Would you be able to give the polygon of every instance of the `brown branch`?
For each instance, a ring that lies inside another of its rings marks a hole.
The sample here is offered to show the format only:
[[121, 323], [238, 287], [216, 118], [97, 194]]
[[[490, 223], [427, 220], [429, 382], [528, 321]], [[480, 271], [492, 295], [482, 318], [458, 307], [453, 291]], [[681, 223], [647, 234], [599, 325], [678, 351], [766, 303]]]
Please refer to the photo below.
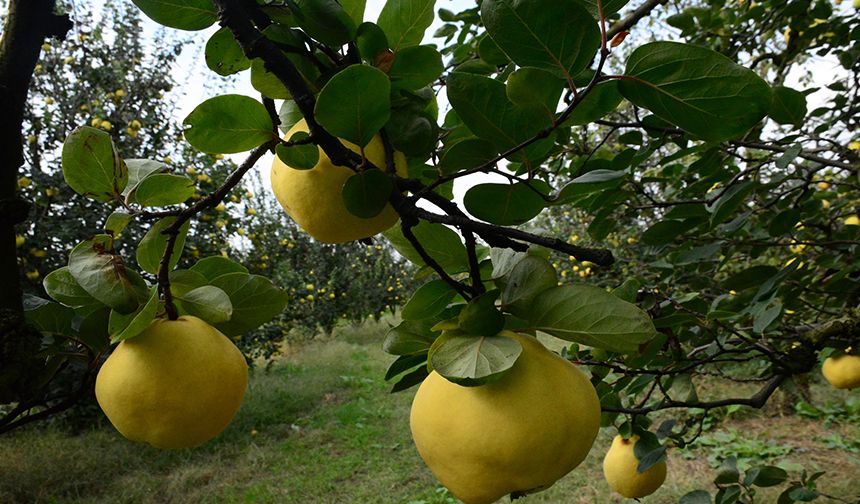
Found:
[[655, 8], [669, 2], [667, 0], [647, 0], [623, 19], [612, 25], [608, 31], [607, 36], [610, 39], [620, 32], [628, 31], [641, 20], [649, 15]]
[[[850, 164], [822, 157], [802, 150], [798, 155], [798, 157], [825, 165], [852, 171], [856, 170], [858, 167]], [[739, 146], [754, 149], [783, 153], [787, 151], [789, 147], [784, 147], [776, 145], [755, 142], [737, 141], [731, 141], [730, 144], [734, 146]]]
[[[467, 217], [459, 215], [443, 215], [431, 212], [417, 207], [407, 208], [400, 206], [401, 210], [410, 215], [431, 222], [452, 225], [464, 230], [468, 230], [480, 236], [498, 236], [546, 247], [574, 257], [580, 261], [589, 261], [600, 266], [608, 266], [615, 262], [611, 251], [607, 249], [599, 249], [576, 246], [555, 238], [546, 237], [513, 228], [504, 227], [473, 220]], [[519, 247], [513, 249], [521, 251]]]
[[167, 236], [166, 247], [159, 263], [158, 280], [158, 289], [161, 295], [169, 319], [175, 320], [178, 316], [174, 303], [169, 281], [170, 265], [170, 259], [173, 253], [180, 228], [194, 216], [207, 208], [215, 208], [241, 180], [244, 176], [266, 152], [273, 148], [275, 141], [271, 141], [258, 147], [251, 152], [244, 162], [231, 173], [225, 181], [223, 185], [210, 195], [200, 200], [186, 209], [175, 214], [176, 220], [161, 232]]
[[340, 140], [323, 129], [317, 122], [314, 115], [315, 101], [314, 95], [308, 87], [301, 74], [276, 44], [263, 35], [251, 22], [249, 13], [239, 0], [213, 0], [219, 11], [220, 24], [230, 30], [249, 59], [260, 58], [264, 61], [266, 69], [274, 74], [286, 87], [305, 119], [313, 141], [322, 148], [335, 165], [356, 168], [362, 164], [361, 157], [343, 145]]
[[[594, 123], [615, 128], [634, 128], [660, 132], [673, 135], [681, 135], [685, 132], [678, 128], [672, 128], [653, 126], [647, 125], [637, 121], [626, 122], [606, 120], [599, 120]], [[798, 157], [824, 165], [851, 171], [857, 170], [858, 166], [836, 160], [830, 159], [803, 150], [796, 155]], [[764, 150], [772, 152], [785, 153], [789, 148], [778, 145], [738, 140], [727, 141], [729, 145], [736, 147], [743, 147], [751, 149]]]
[[750, 397], [746, 398], [730, 398], [712, 401], [701, 402], [697, 401], [675, 401], [668, 398], [662, 402], [656, 405], [636, 408], [623, 408], [603, 407], [601, 411], [608, 412], [641, 415], [645, 415], [660, 410], [678, 408], [691, 408], [707, 410], [734, 405], [748, 406], [754, 408], [761, 408], [778, 388], [788, 377], [781, 374], [772, 377], [760, 390]]
[[441, 266], [436, 260], [429, 255], [412, 231], [412, 227], [417, 224], [417, 221], [410, 219], [401, 219], [401, 229], [404, 236], [418, 253], [427, 266], [431, 267], [440, 277], [444, 281], [450, 285], [457, 293], [467, 300], [471, 298], [468, 287], [452, 278]]

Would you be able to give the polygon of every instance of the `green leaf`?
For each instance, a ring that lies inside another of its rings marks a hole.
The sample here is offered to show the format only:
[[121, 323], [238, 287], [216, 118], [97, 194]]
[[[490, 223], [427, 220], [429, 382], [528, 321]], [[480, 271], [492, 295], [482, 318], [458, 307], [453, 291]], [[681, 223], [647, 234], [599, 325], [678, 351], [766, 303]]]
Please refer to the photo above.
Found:
[[770, 487], [782, 484], [788, 477], [787, 471], [775, 466], [762, 466], [760, 467], [754, 467], [746, 471], [744, 482], [745, 485], [754, 485], [760, 487]]
[[125, 315], [112, 309], [110, 316], [108, 325], [111, 338], [111, 343], [117, 343], [134, 337], [138, 335], [147, 328], [156, 316], [159, 305], [157, 292], [157, 288], [152, 287], [148, 300], [133, 313]]
[[313, 38], [330, 46], [339, 47], [354, 39], [356, 31], [356, 23], [347, 11], [335, 0], [293, 0], [289, 2], [297, 8], [294, 12], [296, 21], [301, 28]]
[[147, 286], [138, 273], [126, 267], [119, 256], [110, 253], [112, 240], [108, 235], [97, 235], [92, 239], [83, 241], [72, 250], [69, 256], [68, 270], [81, 287], [94, 298], [109, 307], [122, 313], [131, 313], [147, 298]]
[[[276, 154], [281, 161], [292, 169], [313, 169], [319, 161], [319, 149], [315, 144], [309, 143], [289, 146], [279, 143], [276, 147]], [[309, 138], [308, 132], [295, 132], [289, 140], [291, 142], [300, 142]]]
[[807, 106], [805, 94], [791, 88], [783, 86], [775, 86], [773, 89], [773, 97], [768, 114], [773, 120], [780, 124], [789, 124], [797, 126], [802, 125], [807, 113]]
[[[816, 499], [821, 496], [818, 492], [809, 488], [800, 486], [790, 490], [789, 496], [795, 501], [806, 502], [810, 502]], [[783, 500], [779, 500], [777, 504], [782, 504]]]
[[222, 76], [230, 75], [247, 69], [251, 66], [250, 62], [228, 28], [221, 28], [210, 37], [205, 47], [205, 60], [208, 67], [213, 71]]
[[110, 335], [108, 329], [109, 318], [112, 311], [109, 307], [99, 304], [95, 304], [75, 309], [75, 317], [72, 324], [74, 329], [77, 333], [76, 337], [95, 352], [101, 352], [108, 349], [110, 345]]
[[149, 176], [142, 180], [135, 191], [132, 200], [143, 206], [162, 206], [179, 204], [185, 201], [193, 195], [195, 190], [195, 184], [193, 180], [185, 176], [162, 173], [156, 173]]
[[269, 98], [276, 99], [290, 99], [291, 95], [287, 88], [277, 76], [266, 69], [264, 61], [259, 58], [255, 58], [250, 65], [251, 70], [250, 74], [250, 78], [252, 86], [263, 95]]
[[621, 102], [622, 98], [617, 79], [598, 83], [574, 109], [565, 123], [567, 124], [582, 125], [588, 124], [603, 117], [616, 109]]
[[720, 488], [715, 498], [715, 504], [733, 504], [738, 501], [738, 499], [741, 493], [741, 487], [738, 485], [733, 485], [721, 488]]
[[694, 16], [688, 11], [683, 12], [666, 17], [666, 23], [684, 32], [694, 30], [696, 26], [696, 21]]
[[787, 169], [790, 165], [802, 151], [802, 146], [799, 144], [794, 144], [785, 151], [780, 157], [776, 159], [774, 163], [777, 167], [781, 169]]
[[711, 243], [689, 249], [678, 253], [675, 260], [675, 264], [684, 265], [709, 260], [721, 250], [721, 243]]
[[[162, 232], [176, 221], [176, 217], [166, 217], [155, 222], [150, 228], [141, 240], [136, 251], [136, 257], [138, 264], [142, 270], [152, 274], [158, 274], [161, 259], [164, 254], [168, 236]], [[172, 270], [176, 265], [181, 256], [190, 222], [186, 221], [179, 229], [172, 254], [169, 263], [169, 269]]]
[[50, 297], [62, 304], [71, 307], [78, 307], [94, 303], [95, 299], [85, 290], [78, 284], [66, 265], [50, 273], [44, 278], [43, 283], [45, 290]]
[[535, 296], [528, 319], [533, 328], [553, 335], [562, 339], [612, 351], [623, 352], [636, 352], [640, 345], [652, 339], [656, 333], [653, 323], [646, 313], [634, 305], [623, 301], [600, 288], [580, 284], [553, 287]]
[[688, 402], [698, 402], [699, 400], [695, 385], [690, 374], [680, 374], [673, 377], [671, 388], [670, 387], [671, 396], [677, 400]]
[[508, 99], [513, 103], [519, 105], [540, 107], [550, 117], [554, 117], [562, 92], [565, 87], [565, 82], [552, 73], [540, 69], [527, 67], [518, 69], [509, 75], [506, 84], [506, 91]]
[[36, 329], [45, 334], [73, 335], [74, 331], [72, 325], [75, 314], [74, 310], [66, 306], [34, 296], [28, 294], [24, 294], [23, 303], [24, 313], [26, 321]]
[[712, 500], [710, 495], [707, 491], [701, 490], [696, 490], [686, 494], [679, 499], [679, 504], [711, 504]]
[[384, 378], [387, 381], [398, 375], [415, 367], [421, 365], [426, 369], [427, 354], [420, 354], [418, 355], [406, 355], [398, 357], [389, 367]]
[[217, 11], [212, 0], [132, 0], [134, 4], [150, 18], [154, 21], [165, 26], [178, 29], [192, 31], [201, 30], [210, 26], [218, 20]]
[[498, 150], [489, 141], [475, 138], [467, 138], [455, 144], [446, 150], [439, 164], [439, 168], [443, 175], [449, 175], [464, 170], [474, 168], [481, 166], [494, 159], [498, 155]]
[[166, 164], [156, 161], [144, 159], [127, 159], [126, 163], [128, 171], [128, 182], [121, 194], [124, 198], [129, 198], [143, 180], [152, 175], [162, 172], [167, 172], [168, 168]]
[[385, 74], [377, 68], [365, 65], [352, 65], [341, 71], [329, 80], [320, 93], [315, 108], [316, 119], [327, 131], [336, 136], [363, 147], [367, 145], [389, 119], [391, 106], [390, 97], [390, 82]]
[[618, 187], [623, 181], [628, 172], [605, 169], [595, 169], [577, 177], [561, 189], [553, 201], [552, 205], [566, 204], [582, 196]]
[[231, 319], [233, 309], [231, 301], [228, 295], [220, 288], [210, 285], [206, 285], [191, 290], [177, 297], [182, 308], [189, 314], [200, 318], [213, 325], [221, 322], [225, 322]]
[[392, 49], [396, 51], [404, 47], [417, 45], [421, 43], [426, 29], [432, 24], [434, 17], [434, 8], [435, 0], [388, 0], [382, 10], [376, 22], [386, 35]]
[[737, 460], [735, 456], [730, 456], [723, 461], [714, 480], [714, 484], [733, 484], [739, 482], [739, 472], [737, 466]]
[[420, 383], [430, 374], [426, 366], [422, 366], [407, 374], [396, 383], [392, 388], [390, 392], [393, 393], [400, 392]]
[[[422, 221], [412, 229], [413, 233], [428, 254], [448, 273], [457, 273], [469, 270], [469, 263], [465, 247], [457, 233], [444, 225]], [[419, 253], [403, 235], [400, 227], [396, 226], [383, 233], [388, 239], [396, 250], [409, 261], [420, 266], [426, 266]]]
[[781, 316], [783, 306], [780, 302], [776, 302], [756, 315], [753, 322], [753, 331], [756, 333], [763, 333], [771, 323]]
[[651, 432], [642, 432], [634, 447], [634, 455], [638, 460], [637, 471], [638, 475], [643, 473], [658, 463], [665, 460], [667, 448], [661, 445], [655, 434]]
[[537, 181], [533, 180], [529, 183], [519, 182], [513, 184], [505, 183], [491, 183], [475, 185], [468, 190], [464, 197], [464, 205], [469, 213], [479, 219], [494, 224], [506, 226], [523, 224], [538, 215], [544, 207], [546, 203], [539, 190]]
[[493, 290], [475, 297], [471, 300], [467, 304], [458, 315], [458, 325], [461, 330], [470, 335], [489, 336], [493, 336], [499, 333], [504, 328], [505, 322], [504, 316], [495, 306], [495, 302], [498, 298], [500, 294], [500, 290]]
[[619, 286], [612, 290], [612, 294], [624, 301], [631, 303], [635, 302], [639, 291], [642, 286], [641, 282], [635, 278], [628, 278]]
[[111, 213], [106, 220], [103, 229], [114, 237], [118, 236], [125, 227], [130, 223], [133, 218], [130, 214], [124, 211], [118, 210]]
[[[604, 16], [608, 17], [618, 12], [627, 4], [629, 0], [607, 0], [602, 2], [604, 12]], [[577, 0], [577, 2], [584, 6], [595, 19], [599, 18], [598, 0]]]
[[403, 306], [401, 315], [404, 320], [417, 320], [432, 317], [442, 312], [453, 299], [456, 295], [456, 291], [445, 281], [437, 279], [429, 281], [418, 288], [407, 303]]
[[767, 229], [770, 236], [780, 236], [789, 234], [795, 229], [795, 225], [802, 219], [802, 211], [797, 208], [789, 208], [779, 213], [772, 218]]
[[489, 64], [499, 66], [508, 64], [510, 60], [507, 55], [499, 47], [490, 36], [485, 34], [480, 40], [478, 44], [478, 54], [481, 59]]
[[435, 319], [427, 318], [419, 320], [405, 320], [397, 326], [391, 328], [387, 334], [383, 344], [383, 350], [389, 354], [398, 355], [413, 355], [427, 352], [438, 335], [430, 329], [434, 324]]
[[570, 79], [588, 66], [600, 46], [600, 31], [594, 18], [575, 0], [485, 0], [481, 5], [481, 17], [488, 32], [499, 47], [515, 62], [522, 67], [535, 67], [550, 71], [563, 78]]
[[207, 278], [200, 273], [196, 271], [182, 269], [169, 271], [169, 279], [172, 293], [174, 297], [180, 297], [184, 294], [192, 290], [205, 285], [208, 283]]
[[740, 136], [757, 124], [770, 108], [772, 97], [770, 86], [752, 71], [737, 64], [719, 53], [703, 47], [672, 42], [652, 42], [635, 49], [627, 61], [626, 76], [618, 85], [622, 95], [635, 104], [648, 109], [656, 115], [694, 135], [709, 141], [723, 141]]
[[518, 262], [504, 279], [505, 283], [501, 298], [503, 309], [521, 318], [528, 318], [534, 298], [542, 292], [557, 286], [557, 272], [546, 259], [530, 255]]
[[366, 6], [366, 0], [337, 0], [353, 21], [355, 25], [359, 25], [362, 23]]
[[433, 370], [452, 382], [464, 386], [479, 386], [499, 379], [512, 368], [522, 351], [522, 347], [519, 342], [512, 338], [499, 336], [470, 336], [447, 331], [442, 334], [434, 345], [429, 357], [429, 362]]
[[526, 252], [518, 252], [511, 249], [493, 247], [490, 252], [490, 255], [493, 266], [493, 270], [490, 277], [495, 280], [501, 279], [510, 273], [516, 265], [528, 255]]
[[394, 59], [388, 74], [393, 88], [415, 90], [433, 83], [443, 72], [442, 56], [434, 47], [426, 45], [404, 47], [395, 53]]
[[[543, 128], [551, 125], [551, 120], [540, 107], [524, 107], [511, 103], [508, 99], [505, 85], [497, 80], [479, 75], [460, 72], [453, 72], [447, 78], [447, 92], [450, 102], [465, 125], [477, 136], [493, 143], [499, 152], [506, 151], [529, 139]], [[527, 163], [546, 154], [552, 142], [544, 139], [509, 157], [512, 161]]]
[[190, 270], [203, 276], [208, 282], [220, 276], [230, 273], [248, 273], [247, 268], [241, 264], [221, 256], [212, 256], [198, 260], [190, 269]]
[[727, 290], [735, 290], [739, 291], [753, 287], [759, 287], [767, 280], [777, 275], [779, 271], [775, 266], [759, 265], [747, 268], [733, 275], [723, 282], [722, 287]]
[[387, 204], [394, 187], [391, 178], [378, 169], [368, 169], [359, 173], [355, 173], [348, 178], [342, 187], [342, 197], [345, 207], [353, 215], [363, 218], [371, 218], [381, 213]]
[[128, 183], [128, 171], [126, 165], [117, 153], [110, 135], [106, 132], [95, 128], [84, 126], [74, 130], [65, 140], [62, 151], [62, 168], [65, 181], [77, 193], [98, 201], [109, 201], [117, 198]]
[[694, 219], [688, 219], [683, 221], [677, 220], [666, 220], [655, 223], [644, 232], [641, 237], [641, 243], [648, 245], [662, 245], [673, 241], [688, 231], [696, 227], [698, 224]]
[[748, 195], [758, 187], [757, 183], [753, 181], [746, 181], [728, 187], [722, 191], [713, 204], [707, 206], [707, 210], [711, 213], [711, 225], [712, 227], [725, 221], [731, 217], [738, 208], [745, 202]]
[[385, 34], [379, 26], [371, 22], [365, 22], [360, 24], [357, 31], [356, 42], [359, 52], [363, 59], [372, 64], [375, 62], [377, 56], [381, 53], [388, 51], [389, 47], [387, 39]]
[[439, 134], [439, 129], [434, 120], [430, 119], [426, 113], [408, 108], [394, 108], [389, 119], [384, 127], [394, 148], [408, 156], [423, 159], [428, 158], [436, 146]]
[[303, 116], [295, 101], [290, 99], [291, 100], [284, 100], [279, 111], [279, 118], [280, 122], [279, 129], [284, 133], [288, 132], [294, 125], [303, 119]]
[[250, 150], [274, 139], [272, 120], [262, 103], [247, 96], [235, 94], [227, 94], [208, 99], [196, 107], [185, 119], [185, 137], [191, 145], [202, 152], [211, 153], [236, 153]]
[[271, 320], [283, 311], [288, 301], [288, 293], [274, 286], [270, 280], [262, 276], [236, 272], [224, 274], [210, 281], [212, 285], [219, 288], [227, 294], [232, 304], [232, 315], [229, 321], [219, 323], [215, 326], [226, 335], [231, 336], [244, 334]]

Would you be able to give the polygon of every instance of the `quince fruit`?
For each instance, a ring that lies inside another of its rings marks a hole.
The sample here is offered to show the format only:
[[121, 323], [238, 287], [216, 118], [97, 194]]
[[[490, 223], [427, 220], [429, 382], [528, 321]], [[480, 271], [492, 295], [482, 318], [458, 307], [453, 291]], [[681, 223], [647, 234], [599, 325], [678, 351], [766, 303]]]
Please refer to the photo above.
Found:
[[846, 354], [834, 357], [830, 357], [825, 360], [822, 367], [822, 373], [829, 383], [836, 388], [841, 389], [850, 389], [860, 387], [860, 356]]
[[[271, 178], [274, 194], [281, 205], [299, 226], [320, 242], [329, 243], [342, 243], [372, 236], [388, 229], [398, 221], [398, 215], [388, 203], [378, 215], [371, 218], [362, 218], [354, 215], [348, 211], [342, 199], [341, 192], [346, 180], [356, 172], [347, 167], [334, 165], [323, 150], [319, 148], [319, 160], [313, 168], [307, 170], [295, 169], [285, 164], [276, 156], [272, 164]], [[381, 137], [377, 134], [364, 149], [365, 157], [378, 168], [385, 169], [386, 159]], [[394, 152], [396, 173], [403, 177], [407, 176], [406, 158], [401, 152]], [[290, 139], [294, 133], [309, 131], [305, 120], [301, 120], [288, 131], [285, 138]], [[357, 145], [341, 140], [344, 145], [356, 153], [361, 152]]]
[[634, 453], [634, 448], [639, 439], [638, 435], [633, 435], [630, 439], [625, 439], [619, 435], [615, 437], [611, 446], [604, 459], [603, 466], [605, 478], [611, 488], [623, 496], [629, 498], [640, 498], [654, 493], [665, 481], [667, 469], [665, 461], [661, 461], [641, 473], [637, 472], [639, 462]]
[[512, 368], [497, 381], [474, 387], [467, 387], [452, 383], [434, 371], [422, 383], [413, 401], [410, 421], [413, 438], [420, 455], [440, 482], [466, 504], [489, 504], [508, 494], [522, 495], [546, 489], [580, 464], [589, 452], [599, 430], [600, 406], [595, 390], [587, 377], [570, 363], [548, 350], [533, 337], [503, 330], [499, 335], [516, 339], [524, 349]]
[[197, 446], [213, 438], [226, 428], [240, 407], [248, 382], [247, 364], [241, 352], [225, 335], [201, 319], [191, 316], [181, 316], [176, 320], [156, 319], [140, 334], [119, 344], [103, 365], [97, 376], [95, 387], [97, 401], [110, 421], [122, 435], [133, 441], [144, 442], [161, 449], [177, 449]]

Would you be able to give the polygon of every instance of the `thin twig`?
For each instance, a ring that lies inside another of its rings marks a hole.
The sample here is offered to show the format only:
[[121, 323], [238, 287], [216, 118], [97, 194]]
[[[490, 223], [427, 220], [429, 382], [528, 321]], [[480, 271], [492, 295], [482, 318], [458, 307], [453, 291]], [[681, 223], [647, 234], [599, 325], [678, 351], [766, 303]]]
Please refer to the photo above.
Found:
[[223, 185], [214, 192], [176, 215], [176, 220], [161, 232], [167, 236], [165, 249], [160, 261], [158, 273], [158, 289], [169, 319], [175, 321], [179, 314], [174, 306], [169, 277], [170, 269], [170, 261], [180, 229], [190, 219], [205, 209], [217, 206], [240, 181], [247, 172], [252, 168], [262, 155], [271, 149], [275, 142], [271, 141], [254, 149], [242, 164], [228, 176]]

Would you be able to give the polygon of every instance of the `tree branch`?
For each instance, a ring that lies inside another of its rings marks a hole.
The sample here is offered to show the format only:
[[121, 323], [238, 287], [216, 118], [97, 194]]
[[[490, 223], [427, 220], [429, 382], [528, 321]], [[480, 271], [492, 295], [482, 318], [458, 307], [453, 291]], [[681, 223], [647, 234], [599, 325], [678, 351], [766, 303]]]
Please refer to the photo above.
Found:
[[650, 15], [651, 11], [661, 5], [668, 3], [668, 0], [648, 0], [633, 11], [625, 18], [612, 25], [608, 31], [607, 36], [610, 39], [620, 32], [628, 31], [642, 19]]
[[297, 69], [276, 44], [263, 35], [251, 22], [249, 13], [238, 0], [213, 0], [219, 10], [220, 24], [230, 30], [248, 58], [261, 58], [264, 62], [266, 69], [274, 74], [287, 88], [305, 119], [313, 141], [322, 148], [335, 165], [357, 168], [362, 162], [361, 157], [343, 145], [340, 140], [326, 131], [316, 122], [314, 114], [315, 98]]
[[692, 408], [708, 410], [733, 405], [739, 405], [748, 406], [754, 408], [761, 408], [778, 388], [788, 377], [781, 374], [774, 376], [757, 392], [752, 396], [748, 398], [730, 398], [706, 402], [692, 401], [676, 401], [668, 399], [654, 406], [650, 406], [635, 408], [623, 408], [603, 407], [601, 411], [627, 414], [644, 415], [660, 410], [676, 408]]
[[177, 220], [161, 232], [167, 236], [165, 249], [160, 261], [157, 278], [159, 292], [164, 303], [169, 320], [175, 320], [178, 316], [174, 303], [169, 281], [170, 265], [170, 259], [173, 253], [180, 228], [189, 220], [204, 209], [217, 206], [240, 181], [262, 156], [274, 146], [275, 142], [273, 141], [262, 145], [253, 150], [242, 164], [228, 176], [223, 185], [210, 195], [200, 200], [193, 205], [175, 215]]

